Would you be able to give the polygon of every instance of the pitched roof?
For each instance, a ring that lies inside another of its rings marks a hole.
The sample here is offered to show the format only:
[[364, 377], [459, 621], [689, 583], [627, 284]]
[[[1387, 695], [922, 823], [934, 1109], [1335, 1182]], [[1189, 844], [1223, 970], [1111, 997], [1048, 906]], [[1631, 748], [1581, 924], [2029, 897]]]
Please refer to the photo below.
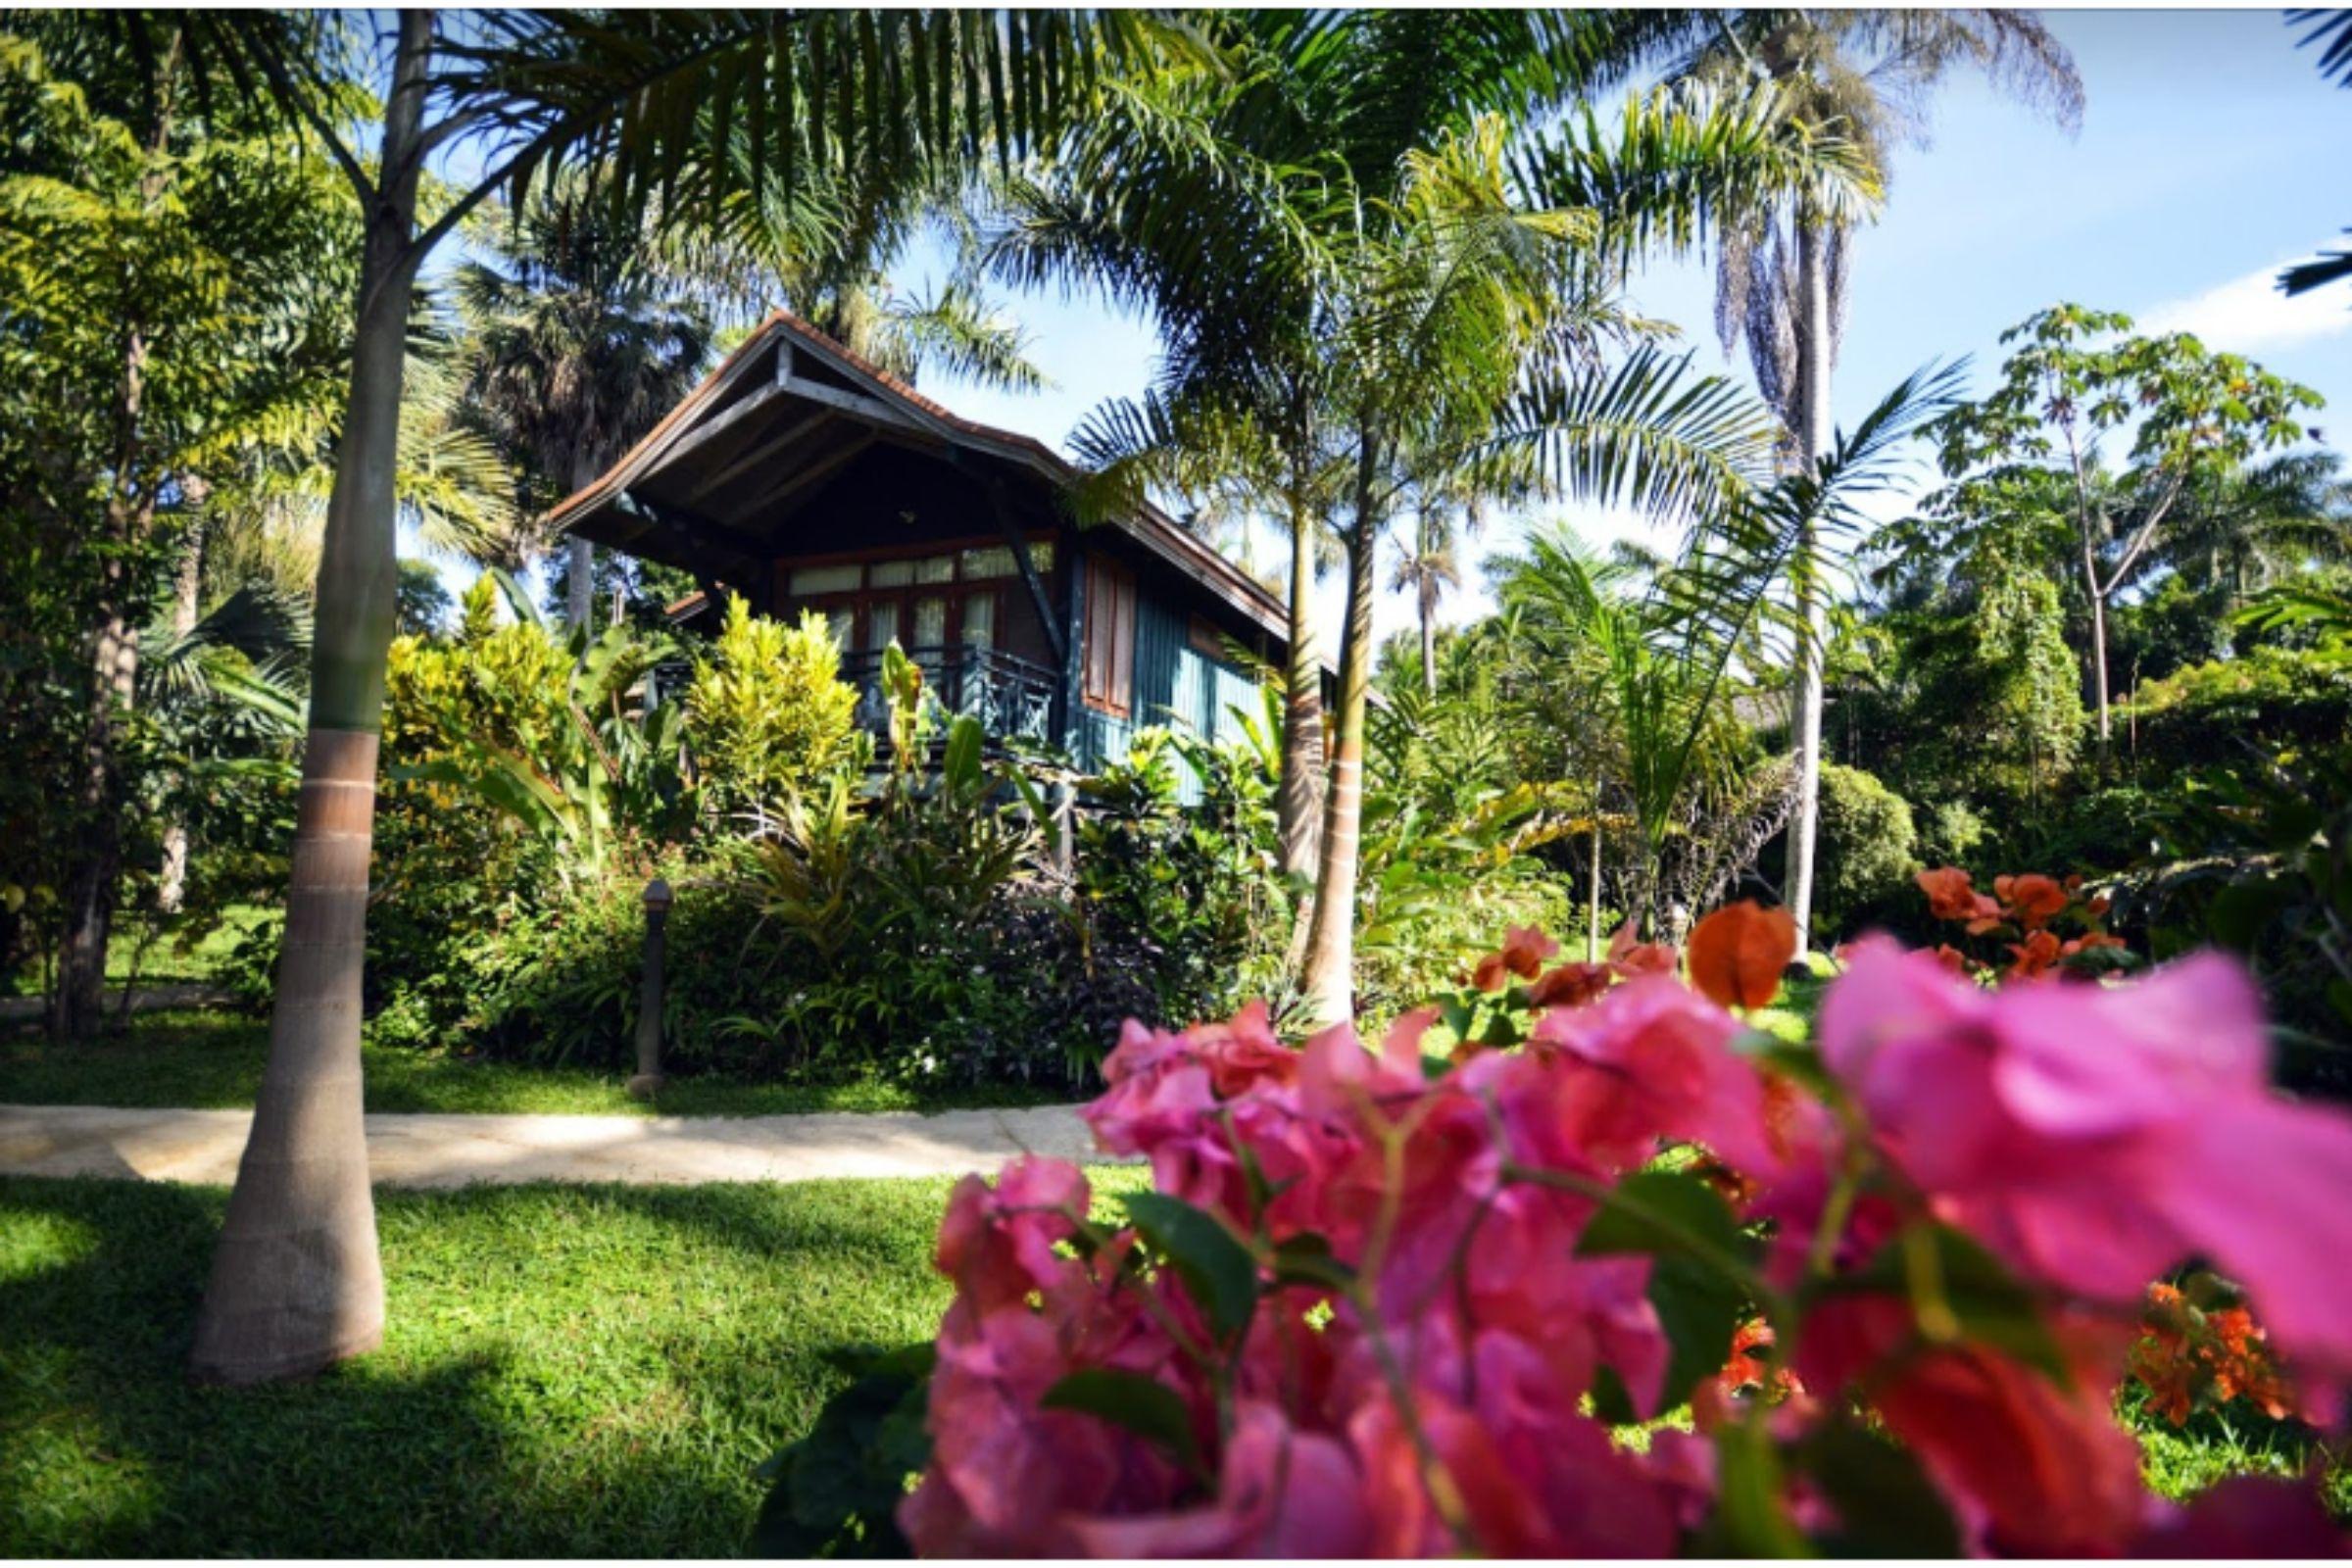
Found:
[[[992, 456], [1032, 471], [1058, 489], [1078, 483], [1083, 473], [1054, 449], [1034, 437], [961, 417], [785, 310], [776, 310], [607, 472], [552, 508], [546, 520], [562, 531], [602, 519], [631, 489], [660, 471], [702, 432], [753, 414], [755, 402], [773, 418], [794, 398], [817, 401], [854, 418], [897, 423], [954, 445]], [[1132, 514], [1108, 522], [1218, 596], [1279, 641], [1287, 641], [1287, 610], [1281, 599], [1148, 503]], [[729, 400], [764, 353], [784, 347], [775, 384]], [[852, 394], [791, 374], [792, 355], [805, 353], [856, 390]]]

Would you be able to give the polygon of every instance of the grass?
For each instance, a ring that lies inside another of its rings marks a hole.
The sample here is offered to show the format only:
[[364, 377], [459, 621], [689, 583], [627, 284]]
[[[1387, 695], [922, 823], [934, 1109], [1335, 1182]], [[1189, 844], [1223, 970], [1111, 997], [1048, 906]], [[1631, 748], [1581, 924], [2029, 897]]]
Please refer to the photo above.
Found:
[[[142, 924], [133, 918], [119, 915], [110, 936], [106, 979], [109, 989], [119, 989], [130, 976], [135, 959], [139, 987], [178, 984], [208, 984], [250, 924], [267, 912], [255, 906], [229, 906], [220, 924], [202, 938], [182, 949], [171, 935], [156, 939], [139, 952]], [[36, 995], [42, 993], [44, 977], [40, 966], [34, 963], [0, 984], [0, 994]]]
[[[367, 1107], [369, 1111], [645, 1115], [749, 1115], [837, 1111], [926, 1111], [968, 1106], [1053, 1102], [1069, 1095], [1016, 1087], [936, 1090], [883, 1083], [815, 1086], [739, 1081], [709, 1076], [673, 1079], [650, 1105], [626, 1095], [623, 1076], [585, 1068], [527, 1065], [372, 1044], [363, 1046]], [[177, 1011], [140, 1015], [125, 1034], [80, 1045], [52, 1045], [31, 1028], [0, 1038], [0, 1102], [204, 1108], [245, 1107], [254, 1103], [269, 1047], [265, 1021], [218, 1013]]]
[[[182, 1371], [225, 1191], [158, 1184], [0, 1178], [0, 1556], [713, 1556], [741, 1551], [764, 1490], [754, 1469], [807, 1428], [858, 1353], [930, 1336], [948, 1298], [929, 1263], [946, 1180], [646, 1188], [548, 1186], [376, 1195], [389, 1310], [384, 1348], [308, 1383], [255, 1390], [194, 1388]], [[1140, 1171], [1094, 1172], [1105, 1189], [1139, 1187]]]
[[943, 1181], [646, 1189], [549, 1187], [377, 1195], [390, 1322], [384, 1348], [307, 1384], [247, 1392], [192, 1388], [182, 1370], [224, 1192], [164, 1185], [0, 1180], [0, 1552], [9, 1555], [721, 1555], [740, 1551], [762, 1493], [753, 1469], [808, 1425], [854, 1350], [913, 1341], [934, 1329], [946, 1293], [925, 1264], [947, 1185]]
[[[197, 1389], [183, 1377], [195, 1311], [226, 1195], [219, 1189], [92, 1180], [0, 1179], [0, 1555], [707, 1556], [740, 1552], [763, 1494], [755, 1467], [805, 1430], [860, 1354], [933, 1333], [948, 1293], [927, 1266], [946, 1180], [646, 1188], [552, 1186], [377, 1194], [389, 1321], [382, 1349], [307, 1383], [258, 1390]], [[2178, 1497], [2239, 1471], [2295, 1472], [2309, 1441], [2283, 1426], [2253, 1434], [2207, 1412], [2177, 1433], [2125, 1398], [2123, 1413], [2139, 1431], [2149, 1485]], [[1100, 1191], [1141, 1187], [1142, 1170], [1096, 1171]], [[1623, 1435], [1640, 1447], [1674, 1416]], [[2329, 1484], [2339, 1513], [2349, 1501], [2340, 1473]]]

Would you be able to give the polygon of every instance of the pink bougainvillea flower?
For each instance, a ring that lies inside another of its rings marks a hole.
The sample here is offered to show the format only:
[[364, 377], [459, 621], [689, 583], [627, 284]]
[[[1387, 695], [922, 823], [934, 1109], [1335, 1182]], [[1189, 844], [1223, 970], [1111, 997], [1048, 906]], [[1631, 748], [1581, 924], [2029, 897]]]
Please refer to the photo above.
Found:
[[2129, 986], [2034, 986], [1990, 993], [1952, 978], [1932, 958], [1879, 940], [1859, 944], [1850, 969], [1826, 996], [1819, 1032], [1825, 1061], [1855, 1093], [1887, 1155], [1929, 1194], [1939, 1215], [1969, 1231], [2033, 1278], [2111, 1303], [2136, 1303], [2148, 1281], [2191, 1254], [2204, 1256], [2246, 1289], [2255, 1312], [2285, 1353], [2336, 1374], [2352, 1369], [2352, 1295], [2341, 1288], [2340, 1259], [2352, 1252], [2352, 1116], [2280, 1101], [2266, 1086], [2264, 1022], [2254, 986], [2230, 958], [2201, 954]]
[[2250, 1559], [2339, 1559], [2352, 1555], [2352, 1544], [2334, 1522], [2317, 1489], [2309, 1482], [2250, 1475], [2224, 1480], [2198, 1495], [2184, 1509], [2161, 1504], [2159, 1521], [2132, 1544], [2130, 1555], [2136, 1558], [2223, 1561]]
[[1251, 1002], [1227, 1024], [1200, 1024], [1186, 1032], [1184, 1039], [1198, 1052], [1209, 1069], [1212, 1088], [1219, 1098], [1229, 1099], [1261, 1082], [1284, 1083], [1296, 1078], [1300, 1059], [1299, 1053], [1284, 1045], [1273, 1033], [1267, 1004], [1262, 1000]]
[[1795, 1373], [1807, 1389], [1822, 1396], [1867, 1376], [1872, 1406], [1904, 1443], [1993, 1551], [2039, 1556], [2110, 1555], [2125, 1546], [2146, 1518], [2137, 1442], [2114, 1420], [2112, 1404], [2119, 1360], [2130, 1326], [2082, 1318], [2060, 1319], [2050, 1326], [2072, 1375], [2066, 1385], [1992, 1348], [1972, 1344], [1918, 1349], [1915, 1312], [1907, 1298], [1895, 1294], [1852, 1294], [1827, 1297], [1807, 1314]]
[[1362, 1475], [1348, 1445], [1335, 1437], [1296, 1431], [1273, 1403], [1252, 1400], [1236, 1406], [1233, 1437], [1224, 1453], [1215, 1500], [1207, 1505], [1156, 1515], [1090, 1519], [1073, 1526], [1087, 1555], [1113, 1558], [1200, 1558], [1204, 1557], [1356, 1558], [1366, 1555], [1370, 1538]]
[[1025, 1156], [1007, 1163], [994, 1188], [977, 1175], [966, 1176], [954, 1188], [937, 1242], [935, 1267], [957, 1285], [959, 1297], [980, 1312], [1022, 1299], [1064, 1279], [1073, 1265], [1054, 1246], [1076, 1232], [1073, 1216], [1084, 1214], [1089, 1200], [1088, 1181], [1077, 1166], [1061, 1160]]
[[[1651, 975], [1618, 986], [1588, 1007], [1547, 1012], [1537, 1023], [1530, 1040], [1534, 1060], [1570, 1069], [1554, 1084], [1529, 1078], [1518, 1088], [1541, 1087], [1548, 1126], [1539, 1140], [1544, 1164], [1623, 1169], [1649, 1158], [1661, 1138], [1700, 1143], [1723, 1161], [1751, 1176], [1777, 1172], [1782, 1164], [1771, 1146], [1762, 1081], [1752, 1065], [1729, 1049], [1742, 1028], [1729, 1013], [1671, 979]], [[1505, 1122], [1514, 1115], [1503, 1091]]]

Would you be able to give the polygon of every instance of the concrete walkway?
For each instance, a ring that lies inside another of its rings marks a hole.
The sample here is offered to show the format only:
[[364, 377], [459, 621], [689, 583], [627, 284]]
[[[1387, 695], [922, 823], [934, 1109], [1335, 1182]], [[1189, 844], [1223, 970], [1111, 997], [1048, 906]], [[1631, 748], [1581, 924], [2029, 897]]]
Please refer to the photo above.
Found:
[[[562, 1115], [369, 1114], [366, 1119], [371, 1173], [377, 1185], [424, 1188], [543, 1181], [658, 1184], [955, 1175], [976, 1170], [993, 1173], [1003, 1161], [1025, 1152], [1073, 1159], [1102, 1160], [1074, 1105], [939, 1113], [835, 1113], [731, 1118], [650, 1118]], [[107, 1176], [219, 1185], [232, 1182], [251, 1120], [250, 1111], [0, 1105], [0, 1175]]]

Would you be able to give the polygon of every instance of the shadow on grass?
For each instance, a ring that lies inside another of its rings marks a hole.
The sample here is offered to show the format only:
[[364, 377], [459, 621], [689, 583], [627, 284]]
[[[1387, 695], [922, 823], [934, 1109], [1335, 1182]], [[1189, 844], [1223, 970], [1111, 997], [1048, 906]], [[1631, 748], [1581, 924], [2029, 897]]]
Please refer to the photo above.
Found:
[[806, 1429], [859, 1348], [905, 1343], [934, 1329], [945, 1295], [927, 1266], [944, 1182], [650, 1189], [549, 1187], [378, 1195], [391, 1324], [383, 1349], [307, 1383], [247, 1391], [194, 1388], [183, 1369], [225, 1194], [160, 1184], [0, 1179], [0, 1552], [9, 1555], [725, 1555], [741, 1550], [760, 1498], [754, 1467]]
[[[367, 1108], [373, 1112], [411, 1112], [731, 1116], [841, 1111], [915, 1111], [1052, 1103], [1073, 1099], [1073, 1092], [1019, 1086], [941, 1090], [873, 1082], [825, 1085], [743, 1081], [711, 1075], [673, 1078], [654, 1105], [628, 1098], [621, 1075], [573, 1066], [529, 1065], [446, 1052], [369, 1045], [364, 1058]], [[0, 1033], [0, 1103], [111, 1105], [133, 1107], [240, 1108], [253, 1104], [268, 1054], [268, 1021], [227, 1014], [192, 1011], [144, 1015], [125, 1034], [69, 1046], [51, 1045], [34, 1030]]]

